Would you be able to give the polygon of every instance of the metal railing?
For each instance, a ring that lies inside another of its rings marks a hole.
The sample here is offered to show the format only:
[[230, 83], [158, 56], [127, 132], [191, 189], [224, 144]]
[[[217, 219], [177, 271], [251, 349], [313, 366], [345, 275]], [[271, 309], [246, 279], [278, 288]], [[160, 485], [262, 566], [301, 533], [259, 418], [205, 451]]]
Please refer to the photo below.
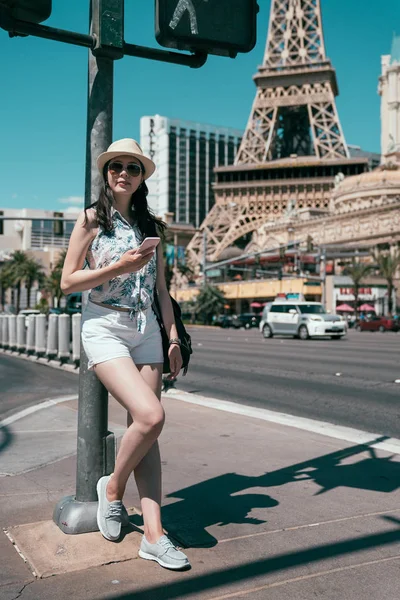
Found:
[[0, 315], [0, 348], [28, 355], [40, 357], [46, 357], [50, 360], [58, 360], [62, 363], [71, 362], [78, 367], [80, 358], [80, 338], [81, 314], [77, 313], [71, 316], [66, 314], [50, 314], [47, 318], [45, 314], [33, 315]]

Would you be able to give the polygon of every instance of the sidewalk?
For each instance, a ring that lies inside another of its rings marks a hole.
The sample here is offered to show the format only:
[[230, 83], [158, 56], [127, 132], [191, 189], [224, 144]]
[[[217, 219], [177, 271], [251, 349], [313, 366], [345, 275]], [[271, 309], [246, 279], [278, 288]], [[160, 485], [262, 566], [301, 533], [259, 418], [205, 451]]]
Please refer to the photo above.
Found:
[[[163, 519], [166, 530], [184, 547], [192, 563], [192, 570], [183, 573], [169, 572], [155, 564], [135, 558], [129, 549], [136, 548], [140, 537], [136, 530], [128, 533], [120, 543], [111, 545], [115, 563], [37, 579], [4, 533], [0, 537], [0, 600], [62, 600], [66, 599], [161, 600], [176, 598], [194, 599], [307, 600], [318, 598], [325, 600], [398, 600], [400, 596], [400, 456], [288, 426], [184, 402], [167, 395], [163, 400], [168, 419], [160, 440], [163, 465], [164, 497]], [[8, 424], [0, 440], [0, 472], [7, 464], [10, 475], [0, 478], [0, 522], [12, 537], [15, 526], [51, 520], [54, 506], [61, 497], [75, 492], [74, 426], [77, 404], [75, 398], [59, 403]], [[62, 536], [62, 543], [52, 550], [60, 558], [72, 542], [77, 548], [76, 560], [82, 550], [82, 565], [110, 544], [98, 533], [81, 536]], [[125, 412], [113, 400], [110, 404], [110, 429], [121, 435], [125, 422]], [[132, 478], [125, 500], [134, 524], [140, 527], [140, 516], [134, 511], [140, 504]], [[46, 549], [39, 535], [33, 553], [43, 554]]]

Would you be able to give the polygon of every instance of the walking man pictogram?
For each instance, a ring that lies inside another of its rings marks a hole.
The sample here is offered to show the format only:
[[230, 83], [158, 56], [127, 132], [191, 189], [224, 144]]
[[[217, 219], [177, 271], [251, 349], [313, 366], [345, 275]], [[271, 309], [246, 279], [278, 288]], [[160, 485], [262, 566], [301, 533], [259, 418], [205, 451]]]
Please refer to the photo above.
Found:
[[195, 8], [193, 4], [192, 0], [179, 0], [170, 23], [169, 25], [172, 29], [176, 28], [181, 20], [182, 16], [187, 12], [189, 13], [190, 25], [191, 33], [196, 36], [198, 33], [197, 17]]

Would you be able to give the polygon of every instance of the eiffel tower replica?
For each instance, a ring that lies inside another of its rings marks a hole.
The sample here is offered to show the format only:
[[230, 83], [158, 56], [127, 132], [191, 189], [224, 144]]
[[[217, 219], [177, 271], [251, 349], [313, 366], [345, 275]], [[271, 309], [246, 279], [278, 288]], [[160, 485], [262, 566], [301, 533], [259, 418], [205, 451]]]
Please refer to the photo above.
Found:
[[272, 0], [266, 50], [263, 63], [254, 77], [257, 90], [250, 116], [234, 165], [216, 168], [214, 190], [216, 202], [187, 248], [188, 262], [198, 271], [203, 259], [206, 238], [207, 262], [219, 261], [223, 251], [237, 240], [252, 233], [268, 223], [275, 223], [289, 214], [309, 211], [315, 215], [329, 212], [331, 193], [337, 174], [354, 175], [368, 170], [368, 160], [364, 158], [351, 158], [340, 123], [335, 102], [338, 90], [335, 71], [326, 55], [323, 35], [320, 0]]

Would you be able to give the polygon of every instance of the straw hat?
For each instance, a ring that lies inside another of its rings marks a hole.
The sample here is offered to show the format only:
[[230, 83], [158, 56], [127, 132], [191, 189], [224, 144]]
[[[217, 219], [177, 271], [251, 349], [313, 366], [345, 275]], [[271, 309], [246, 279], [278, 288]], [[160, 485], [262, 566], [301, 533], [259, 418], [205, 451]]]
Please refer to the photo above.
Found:
[[112, 159], [122, 155], [129, 155], [138, 159], [143, 165], [145, 170], [144, 179], [148, 179], [155, 171], [156, 167], [153, 161], [144, 155], [140, 146], [134, 139], [126, 138], [114, 142], [110, 145], [106, 152], [100, 154], [97, 160], [97, 165], [100, 172], [103, 176], [103, 169], [105, 164]]

